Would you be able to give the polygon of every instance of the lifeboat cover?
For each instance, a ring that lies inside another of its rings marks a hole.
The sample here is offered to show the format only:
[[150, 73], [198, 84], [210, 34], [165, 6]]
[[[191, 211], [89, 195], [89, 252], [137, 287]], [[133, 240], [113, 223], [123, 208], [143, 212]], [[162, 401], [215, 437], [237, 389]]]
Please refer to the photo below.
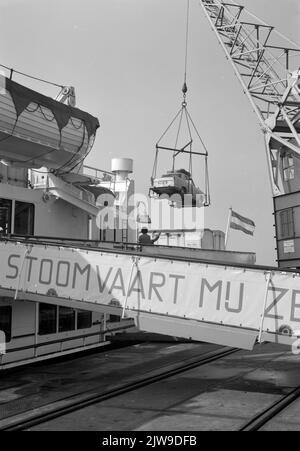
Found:
[[64, 104], [17, 83], [5, 77], [5, 87], [0, 90], [0, 159], [12, 165], [30, 168], [39, 168], [43, 166], [51, 170], [60, 170], [65, 173], [79, 165], [92, 148], [99, 125], [97, 118], [79, 109]]

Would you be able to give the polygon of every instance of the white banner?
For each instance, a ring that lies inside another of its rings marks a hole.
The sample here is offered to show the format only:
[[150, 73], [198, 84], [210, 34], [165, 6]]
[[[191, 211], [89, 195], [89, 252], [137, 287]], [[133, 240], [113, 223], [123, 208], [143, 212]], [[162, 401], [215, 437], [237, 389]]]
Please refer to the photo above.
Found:
[[[18, 298], [22, 300], [22, 291], [36, 294], [57, 296], [66, 299], [67, 305], [72, 306], [70, 300], [74, 300], [111, 306], [117, 301], [122, 308], [128, 296], [127, 308], [147, 312], [214, 323], [259, 330], [264, 307], [267, 275], [262, 269], [243, 269], [207, 264], [172, 261], [168, 259], [159, 259], [149, 256], [136, 257], [125, 255], [37, 245], [27, 247], [21, 244], [0, 243], [0, 254], [1, 260], [0, 283], [1, 287], [18, 291]], [[288, 326], [294, 331], [300, 330], [300, 279], [298, 274], [283, 273], [278, 270], [273, 273], [268, 292], [267, 306], [265, 312], [264, 331], [277, 332], [284, 326]]]

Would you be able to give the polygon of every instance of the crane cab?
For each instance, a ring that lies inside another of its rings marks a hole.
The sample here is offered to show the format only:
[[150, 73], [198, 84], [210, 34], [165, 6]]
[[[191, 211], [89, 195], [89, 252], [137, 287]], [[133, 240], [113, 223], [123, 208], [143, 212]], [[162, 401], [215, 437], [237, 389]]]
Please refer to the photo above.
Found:
[[274, 198], [274, 210], [277, 248], [278, 262], [280, 268], [300, 268], [300, 162], [299, 158], [295, 158], [291, 153], [285, 153], [281, 158], [281, 166], [280, 170], [284, 194]]

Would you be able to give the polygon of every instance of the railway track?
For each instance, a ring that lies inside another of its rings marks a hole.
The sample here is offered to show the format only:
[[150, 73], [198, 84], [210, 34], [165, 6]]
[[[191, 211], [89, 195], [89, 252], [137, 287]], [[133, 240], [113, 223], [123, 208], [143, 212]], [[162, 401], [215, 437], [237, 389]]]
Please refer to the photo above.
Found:
[[156, 373], [149, 376], [142, 377], [142, 376], [131, 382], [114, 387], [114, 388], [101, 393], [92, 392], [71, 396], [60, 401], [43, 406], [23, 413], [8, 417], [0, 421], [0, 431], [22, 431], [51, 420], [56, 419], [70, 413], [81, 409], [133, 391], [179, 374], [210, 363], [228, 356], [239, 351], [238, 349], [228, 348], [224, 348], [219, 350], [203, 354], [200, 356], [184, 361], [179, 364], [172, 364], [164, 368]]
[[259, 431], [262, 427], [266, 425], [274, 419], [277, 415], [281, 413], [292, 404], [299, 399], [300, 395], [300, 386], [287, 395], [281, 398], [280, 400], [273, 404], [271, 406], [255, 416], [249, 421], [243, 425], [240, 431], [251, 432]]

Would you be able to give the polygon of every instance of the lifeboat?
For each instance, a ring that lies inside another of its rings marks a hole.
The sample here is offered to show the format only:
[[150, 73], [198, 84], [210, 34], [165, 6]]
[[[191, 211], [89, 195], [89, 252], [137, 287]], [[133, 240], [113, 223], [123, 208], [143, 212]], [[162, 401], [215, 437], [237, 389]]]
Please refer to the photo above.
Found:
[[6, 78], [5, 87], [0, 90], [0, 160], [9, 165], [37, 169], [45, 166], [50, 170], [68, 172], [80, 164], [92, 148], [99, 125], [98, 119], [80, 109], [69, 106], [48, 97]]

